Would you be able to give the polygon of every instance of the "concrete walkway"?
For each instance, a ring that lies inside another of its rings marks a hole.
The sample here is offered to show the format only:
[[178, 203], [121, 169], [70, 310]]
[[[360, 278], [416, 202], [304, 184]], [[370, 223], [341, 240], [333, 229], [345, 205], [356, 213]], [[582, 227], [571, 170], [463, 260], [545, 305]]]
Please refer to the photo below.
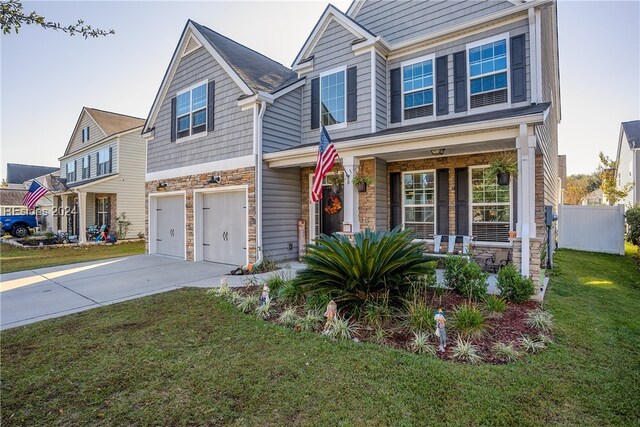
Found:
[[153, 255], [139, 255], [124, 258], [96, 261], [6, 274], [0, 275], [0, 329], [6, 329], [46, 319], [53, 318], [131, 299], [184, 287], [212, 287], [219, 286], [221, 278], [225, 277], [230, 286], [244, 286], [248, 279], [253, 277], [260, 281], [272, 275], [279, 274], [291, 277], [303, 266], [295, 262], [278, 271], [252, 276], [226, 276], [235, 266], [202, 262], [195, 263], [172, 258]]

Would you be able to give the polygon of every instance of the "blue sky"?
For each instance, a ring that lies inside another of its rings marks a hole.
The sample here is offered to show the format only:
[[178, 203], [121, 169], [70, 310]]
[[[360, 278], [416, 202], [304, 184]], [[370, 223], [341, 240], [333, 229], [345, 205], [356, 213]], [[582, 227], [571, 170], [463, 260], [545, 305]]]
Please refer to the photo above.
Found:
[[[96, 27], [114, 29], [117, 35], [88, 40], [34, 27], [23, 27], [19, 34], [0, 36], [0, 91], [1, 178], [5, 176], [7, 162], [57, 166], [82, 107], [88, 106], [146, 118], [148, 112], [186, 20], [190, 18], [289, 66], [327, 4], [311, 1], [281, 2], [178, 2], [158, 1], [64, 2], [50, 1], [45, 2], [25, 2], [25, 11], [35, 10], [50, 20], [71, 24], [80, 18]], [[592, 2], [560, 0], [558, 8], [562, 110], [563, 117], [559, 129], [559, 153], [568, 155], [568, 173], [590, 172], [596, 169], [598, 150], [615, 157], [620, 122], [640, 119], [640, 1], [604, 1]], [[343, 12], [349, 7], [350, 0], [333, 1]]]

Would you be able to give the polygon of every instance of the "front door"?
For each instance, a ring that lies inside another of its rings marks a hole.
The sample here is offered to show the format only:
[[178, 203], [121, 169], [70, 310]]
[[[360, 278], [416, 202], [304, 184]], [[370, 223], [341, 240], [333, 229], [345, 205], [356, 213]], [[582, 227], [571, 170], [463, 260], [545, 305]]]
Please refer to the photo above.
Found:
[[342, 231], [342, 225], [344, 216], [343, 205], [337, 212], [333, 213], [331, 211], [331, 206], [335, 204], [332, 197], [336, 197], [342, 206], [343, 203], [342, 191], [335, 195], [332, 193], [331, 186], [323, 186], [323, 196], [319, 204], [321, 210], [320, 215], [320, 229], [321, 233], [330, 235], [336, 232]]

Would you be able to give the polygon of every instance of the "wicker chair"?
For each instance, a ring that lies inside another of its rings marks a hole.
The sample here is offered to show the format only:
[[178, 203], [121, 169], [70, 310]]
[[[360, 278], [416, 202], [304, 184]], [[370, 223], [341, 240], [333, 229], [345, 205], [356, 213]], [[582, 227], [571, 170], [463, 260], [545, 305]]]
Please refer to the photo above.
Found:
[[507, 250], [503, 249], [498, 249], [495, 254], [491, 257], [485, 260], [485, 271], [491, 271], [496, 273], [504, 266], [508, 265], [511, 261], [511, 252]]

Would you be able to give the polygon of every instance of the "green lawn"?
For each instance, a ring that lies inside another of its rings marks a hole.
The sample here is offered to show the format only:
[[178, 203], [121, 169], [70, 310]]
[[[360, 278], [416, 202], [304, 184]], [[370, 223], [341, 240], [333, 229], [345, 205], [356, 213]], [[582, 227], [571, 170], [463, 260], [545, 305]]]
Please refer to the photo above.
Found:
[[118, 257], [145, 253], [145, 245], [143, 241], [136, 242], [124, 243], [109, 246], [103, 245], [95, 245], [76, 248], [76, 247], [43, 248], [31, 249], [24, 249], [4, 243], [0, 245], [0, 273], [8, 273], [17, 271], [28, 270], [46, 267]]
[[545, 352], [508, 365], [462, 365], [366, 344], [334, 343], [318, 335], [299, 333], [244, 315], [200, 289], [185, 289], [140, 299], [2, 332], [1, 379], [2, 425], [77, 425], [81, 424], [226, 425], [532, 425], [554, 424], [583, 425], [637, 425], [640, 413], [640, 271], [632, 258], [568, 251], [556, 252], [557, 267], [552, 276], [546, 306], [555, 315], [557, 343]]

